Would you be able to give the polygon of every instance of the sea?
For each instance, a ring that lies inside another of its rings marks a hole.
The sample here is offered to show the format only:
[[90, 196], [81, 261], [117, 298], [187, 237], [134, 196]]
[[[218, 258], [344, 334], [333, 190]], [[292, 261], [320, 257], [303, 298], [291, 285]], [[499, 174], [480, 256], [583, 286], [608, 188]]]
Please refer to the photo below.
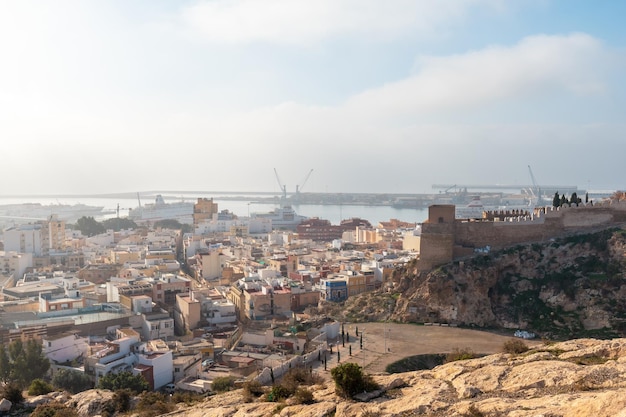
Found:
[[[367, 220], [375, 227], [379, 222], [394, 219], [414, 223], [420, 223], [426, 220], [428, 215], [428, 209], [395, 208], [391, 206], [348, 205], [330, 205], [292, 204], [293, 209], [300, 215], [328, 220], [333, 224], [338, 224], [343, 220], [354, 218], [361, 218]], [[100, 220], [117, 217], [119, 208], [119, 217], [127, 217], [130, 209], [136, 209], [141, 204], [154, 203], [154, 196], [141, 198], [141, 202], [136, 198], [96, 197], [90, 196], [86, 197], [76, 196], [69, 197], [63, 196], [42, 196], [6, 197], [0, 196], [0, 205], [30, 203], [38, 203], [44, 205], [73, 204], [83, 204], [91, 206], [103, 207], [102, 216], [96, 216], [96, 220]], [[248, 216], [254, 213], [265, 213], [279, 207], [278, 203], [258, 201], [259, 196], [250, 195], [248, 200], [236, 200], [224, 199], [222, 195], [195, 195], [189, 194], [169, 195], [163, 194], [166, 203], [170, 203], [183, 201], [194, 202], [199, 198], [213, 198], [214, 202], [218, 204], [218, 210], [227, 210], [241, 217]]]

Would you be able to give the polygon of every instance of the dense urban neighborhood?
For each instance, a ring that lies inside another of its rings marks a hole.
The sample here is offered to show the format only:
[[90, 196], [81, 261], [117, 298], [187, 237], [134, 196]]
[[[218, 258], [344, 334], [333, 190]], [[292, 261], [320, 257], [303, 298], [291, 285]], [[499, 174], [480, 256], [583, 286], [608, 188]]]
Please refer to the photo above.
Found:
[[[61, 372], [82, 372], [90, 383], [83, 388], [98, 387], [106, 376], [126, 372], [143, 376], [152, 390], [181, 390], [210, 393], [214, 379], [226, 376], [237, 379], [268, 378], [269, 372], [278, 377], [294, 362], [317, 360], [342, 333], [341, 323], [311, 314], [323, 302], [338, 302], [384, 286], [392, 270], [416, 257], [414, 239], [418, 225], [392, 220], [373, 227], [363, 219], [349, 219], [336, 226], [322, 219], [291, 217], [291, 222], [273, 220], [271, 216], [241, 219], [226, 210], [219, 211], [212, 199], [199, 198], [193, 209], [193, 224], [180, 224], [175, 221], [136, 221], [128, 228], [104, 228], [92, 218], [84, 217], [71, 225], [53, 215], [46, 220], [6, 227], [2, 235], [3, 249], [0, 253], [2, 296], [0, 311], [2, 343], [37, 341], [50, 364], [49, 379]], [[104, 224], [130, 225], [128, 219], [117, 219]], [[294, 210], [281, 208], [288, 215]]]

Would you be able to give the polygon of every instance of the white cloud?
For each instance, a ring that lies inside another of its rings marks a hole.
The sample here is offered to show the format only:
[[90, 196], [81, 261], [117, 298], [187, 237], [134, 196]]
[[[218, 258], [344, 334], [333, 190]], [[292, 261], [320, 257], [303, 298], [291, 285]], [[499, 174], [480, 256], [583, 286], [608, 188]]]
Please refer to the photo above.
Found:
[[355, 114], [395, 118], [402, 116], [417, 117], [422, 120], [425, 115], [441, 114], [447, 112], [469, 111], [490, 104], [533, 97], [538, 100], [546, 94], [565, 94], [574, 93], [578, 95], [600, 94], [607, 90], [606, 74], [613, 64], [611, 53], [597, 39], [585, 34], [573, 34], [568, 36], [537, 36], [527, 37], [512, 47], [492, 46], [479, 51], [444, 57], [422, 56], [417, 59], [416, 73], [403, 80], [364, 92], [348, 100], [345, 107]]
[[503, 3], [498, 0], [398, 0], [391, 1], [367, 0], [204, 0], [184, 9], [181, 15], [182, 24], [192, 33], [213, 42], [237, 43], [264, 42], [284, 44], [308, 43], [337, 36], [358, 36], [367, 35], [371, 38], [386, 39], [412, 34], [431, 36], [444, 27], [454, 22], [462, 20], [472, 8], [483, 6], [500, 9]]
[[464, 54], [440, 57], [426, 56], [418, 58], [417, 72], [402, 80], [363, 92], [334, 107], [308, 106], [296, 103], [288, 103], [237, 115], [221, 120], [218, 129], [225, 135], [272, 140], [283, 138], [288, 142], [293, 137], [337, 145], [342, 142], [354, 144], [363, 142], [365, 138], [392, 137], [394, 131], [417, 125], [437, 125], [442, 123], [463, 124], [467, 115], [496, 109], [505, 113], [510, 106], [509, 118], [513, 123], [520, 123], [514, 109], [519, 101], [529, 101], [532, 107], [524, 113], [523, 118], [544, 117], [542, 103], [544, 99], [557, 97], [583, 107], [588, 96], [602, 96], [610, 87], [607, 75], [613, 68], [613, 54], [596, 39], [584, 34], [573, 34], [568, 36], [535, 36], [526, 38], [511, 47], [493, 46]]

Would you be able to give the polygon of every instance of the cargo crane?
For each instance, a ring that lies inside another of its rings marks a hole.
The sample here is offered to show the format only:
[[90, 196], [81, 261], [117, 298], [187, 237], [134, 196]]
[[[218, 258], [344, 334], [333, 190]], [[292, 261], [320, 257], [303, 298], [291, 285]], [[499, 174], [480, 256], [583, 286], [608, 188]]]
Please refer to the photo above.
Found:
[[[283, 202], [287, 202], [287, 189], [286, 185], [282, 182], [275, 167], [274, 172], [280, 189], [282, 194], [281, 198]], [[312, 168], [307, 174], [302, 182], [298, 185], [296, 185], [295, 195], [295, 199], [297, 200], [302, 189], [306, 184], [309, 178], [313, 171]]]
[[274, 171], [277, 181], [282, 193], [282, 198], [283, 202], [285, 202], [287, 198], [287, 196], [286, 185], [283, 185], [283, 183], [281, 181], [277, 171], [275, 167], [274, 170]]
[[313, 169], [311, 169], [307, 174], [304, 179], [301, 183], [300, 185], [296, 185], [296, 198], [299, 202], [300, 191], [301, 192], [303, 187], [304, 187], [313, 171]]
[[530, 165], [528, 165], [528, 168], [532, 184], [531, 192], [532, 196], [536, 198], [536, 201], [535, 206], [539, 206], [543, 204], [543, 200], [541, 194], [541, 190], [539, 186], [538, 186]]

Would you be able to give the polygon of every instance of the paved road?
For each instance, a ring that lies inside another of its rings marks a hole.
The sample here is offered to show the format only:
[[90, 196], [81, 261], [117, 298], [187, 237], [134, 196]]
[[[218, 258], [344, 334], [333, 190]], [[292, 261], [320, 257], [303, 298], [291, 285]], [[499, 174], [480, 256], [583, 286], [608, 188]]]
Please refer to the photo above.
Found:
[[[344, 329], [350, 336], [350, 342], [342, 346], [341, 338], [335, 342], [332, 355], [328, 355], [327, 370], [337, 365], [337, 346], [339, 349], [341, 362], [354, 362], [364, 367], [365, 370], [371, 373], [384, 372], [387, 365], [401, 359], [412, 355], [446, 353], [459, 349], [469, 348], [476, 353], [488, 354], [500, 352], [505, 341], [513, 337], [500, 335], [488, 332], [450, 327], [430, 326], [421, 326], [409, 324], [381, 323], [361, 323], [357, 324], [345, 324]], [[355, 334], [357, 325], [359, 332], [363, 332], [363, 351], [359, 346], [359, 340]], [[542, 343], [539, 341], [525, 341], [529, 346]], [[352, 344], [352, 356], [349, 355], [349, 348]], [[323, 370], [323, 365], [317, 370]]]

